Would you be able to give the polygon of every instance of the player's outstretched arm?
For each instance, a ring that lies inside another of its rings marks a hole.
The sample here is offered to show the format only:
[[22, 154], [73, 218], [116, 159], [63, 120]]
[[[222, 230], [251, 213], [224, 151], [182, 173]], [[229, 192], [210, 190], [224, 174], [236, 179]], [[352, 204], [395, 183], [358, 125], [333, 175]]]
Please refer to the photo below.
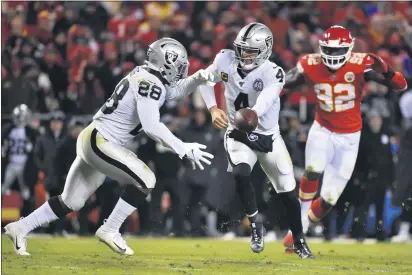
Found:
[[305, 84], [305, 78], [303, 73], [301, 69], [298, 66], [293, 68], [286, 73], [284, 89], [293, 89]]
[[258, 97], [256, 103], [251, 109], [256, 112], [257, 116], [260, 117], [265, 114], [278, 99], [283, 88], [283, 83], [274, 83], [264, 88], [261, 93]]
[[373, 59], [374, 63], [372, 66], [372, 68], [365, 72], [364, 77], [365, 81], [373, 81], [380, 84], [385, 86], [397, 92], [405, 91], [407, 88], [407, 84], [406, 80], [403, 75], [399, 72], [394, 72], [392, 68], [382, 59], [374, 54], [368, 54]]
[[214, 89], [214, 87], [209, 85], [201, 85], [199, 89], [200, 89], [201, 94], [210, 113], [211, 113], [213, 126], [218, 129], [223, 129], [228, 127], [228, 121], [226, 113], [222, 110], [217, 107], [216, 99]]
[[213, 155], [203, 151], [207, 146], [196, 143], [184, 143], [173, 134], [164, 124], [160, 122], [160, 115], [158, 102], [147, 98], [140, 98], [137, 102], [137, 109], [139, 117], [141, 121], [142, 127], [146, 134], [154, 140], [160, 143], [164, 146], [172, 149], [181, 158], [186, 157], [191, 161], [194, 169], [198, 166], [202, 171], [203, 169], [202, 162], [208, 165], [212, 164], [209, 159], [213, 159]]
[[170, 88], [168, 86], [167, 100], [174, 99], [178, 99], [189, 95], [196, 90], [196, 89], [199, 85], [204, 84], [208, 82], [213, 81], [214, 77], [214, 75], [210, 72], [206, 70], [201, 69], [196, 72], [192, 75], [179, 81], [176, 87]]
[[211, 114], [213, 126], [218, 129], [223, 129], [228, 127], [228, 121], [226, 113], [222, 110], [217, 107], [217, 104], [214, 89], [214, 85], [222, 80], [218, 74], [217, 67], [217, 60], [221, 54], [218, 54], [215, 59], [214, 63], [209, 66], [206, 70], [213, 75], [213, 79], [207, 82], [206, 84], [199, 86], [200, 91], [203, 99], [207, 107]]

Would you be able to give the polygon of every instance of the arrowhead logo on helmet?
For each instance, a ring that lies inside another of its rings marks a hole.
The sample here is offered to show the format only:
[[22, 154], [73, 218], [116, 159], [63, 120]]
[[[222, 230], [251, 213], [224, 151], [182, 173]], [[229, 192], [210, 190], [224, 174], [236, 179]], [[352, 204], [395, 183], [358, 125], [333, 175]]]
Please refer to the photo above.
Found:
[[171, 64], [175, 63], [178, 57], [178, 54], [174, 52], [170, 51], [166, 51], [165, 56], [165, 60], [167, 64]]

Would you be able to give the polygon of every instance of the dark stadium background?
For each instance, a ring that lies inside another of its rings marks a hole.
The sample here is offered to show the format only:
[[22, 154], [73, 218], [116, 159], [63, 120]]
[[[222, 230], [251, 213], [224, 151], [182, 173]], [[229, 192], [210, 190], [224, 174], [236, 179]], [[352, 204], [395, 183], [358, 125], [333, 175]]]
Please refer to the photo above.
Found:
[[[76, 132], [89, 122], [96, 111], [112, 93], [117, 82], [135, 66], [143, 63], [147, 46], [155, 39], [165, 36], [174, 37], [187, 48], [190, 56], [190, 74], [211, 64], [216, 53], [223, 48], [231, 48], [234, 36], [243, 25], [255, 21], [264, 23], [273, 31], [274, 43], [272, 59], [287, 71], [296, 65], [298, 58], [303, 54], [317, 52], [319, 35], [329, 26], [337, 24], [347, 27], [356, 38], [354, 52], [375, 52], [396, 70], [402, 72], [411, 87], [412, 71], [412, 7], [411, 2], [213, 2], [73, 2], [46, 1], [42, 2], [3, 1], [1, 24], [2, 59], [1, 64], [1, 100], [2, 130], [11, 125], [11, 111], [19, 104], [27, 104], [33, 113], [30, 124], [39, 133], [28, 163], [36, 172], [27, 183], [32, 197], [24, 204], [16, 185], [2, 196], [2, 224], [16, 220], [44, 202], [48, 194], [58, 194], [63, 187], [65, 175], [73, 157]], [[174, 133], [183, 138], [208, 143], [215, 156], [214, 164], [204, 172], [186, 170], [176, 156], [166, 151], [143, 135], [130, 143], [130, 147], [153, 168], [158, 179], [157, 186], [147, 204], [128, 220], [126, 230], [134, 234], [163, 235], [174, 231], [185, 236], [218, 236], [229, 231], [243, 235], [239, 205], [230, 174], [226, 173], [227, 164], [222, 142], [210, 142], [221, 140], [222, 134], [210, 126], [210, 120], [199, 93], [194, 93], [191, 97], [177, 102], [168, 102], [162, 109], [162, 119]], [[367, 235], [383, 239], [396, 233], [401, 207], [392, 206], [391, 194], [402, 181], [394, 175], [403, 130], [399, 101], [400, 96], [378, 85], [367, 84], [364, 89], [364, 102], [362, 109], [365, 116], [365, 129], [369, 128], [368, 121], [374, 117], [382, 118], [384, 128], [390, 138], [390, 165], [380, 166], [388, 161], [379, 159], [384, 146], [379, 142], [362, 151], [362, 160], [373, 152], [378, 156], [371, 162], [360, 162], [336, 210], [326, 222], [325, 237], [330, 238], [342, 233], [361, 239]], [[281, 128], [295, 167], [296, 179], [300, 178], [304, 164], [304, 149], [306, 136], [314, 116], [315, 96], [311, 87], [305, 87], [282, 97]], [[38, 233], [59, 233], [66, 232], [87, 235], [92, 234], [112, 209], [120, 192], [117, 184], [107, 178], [107, 183], [91, 198], [85, 209], [50, 227], [41, 229]], [[253, 178], [268, 231], [275, 230], [279, 238], [286, 229], [284, 214], [276, 195], [269, 192], [263, 172], [256, 168]], [[376, 234], [374, 203], [384, 204], [384, 222], [386, 234]], [[64, 126], [58, 140], [53, 141], [49, 126], [51, 120], [63, 122]], [[222, 101], [222, 87], [217, 87], [216, 92], [219, 105]], [[403, 220], [411, 219], [412, 214], [403, 212]], [[377, 190], [387, 190], [385, 198]], [[354, 219], [354, 213], [358, 213], [363, 219]], [[2, 150], [2, 157], [6, 159], [7, 153]], [[46, 159], [43, 152], [59, 152], [48, 154]], [[319, 234], [318, 228], [311, 233]], [[367, 225], [365, 234], [363, 220]], [[5, 170], [2, 161], [2, 176]]]

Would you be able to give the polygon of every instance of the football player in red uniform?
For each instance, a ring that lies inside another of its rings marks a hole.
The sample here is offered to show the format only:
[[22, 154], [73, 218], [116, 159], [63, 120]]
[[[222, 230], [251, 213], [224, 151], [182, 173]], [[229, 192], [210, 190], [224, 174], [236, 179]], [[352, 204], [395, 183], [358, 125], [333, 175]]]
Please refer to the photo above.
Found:
[[[333, 26], [326, 30], [320, 41], [320, 54], [309, 54], [302, 57], [295, 68], [289, 71], [286, 76], [285, 89], [295, 88], [305, 83], [313, 85], [317, 98], [317, 106], [315, 120], [309, 133], [305, 151], [305, 173], [301, 180], [299, 195], [301, 203], [301, 210], [303, 230], [306, 234], [309, 226], [309, 221], [316, 222], [320, 221], [336, 203], [352, 174], [357, 157], [362, 123], [360, 106], [362, 97], [362, 88], [365, 82], [374, 81], [396, 91], [401, 91], [407, 88], [406, 80], [400, 72], [395, 72], [380, 58], [374, 54], [358, 53], [352, 52], [355, 40], [346, 28], [339, 26]], [[323, 182], [320, 197], [312, 202], [317, 191], [319, 179], [323, 172]], [[291, 231], [284, 239], [284, 245], [289, 248], [294, 244]]]

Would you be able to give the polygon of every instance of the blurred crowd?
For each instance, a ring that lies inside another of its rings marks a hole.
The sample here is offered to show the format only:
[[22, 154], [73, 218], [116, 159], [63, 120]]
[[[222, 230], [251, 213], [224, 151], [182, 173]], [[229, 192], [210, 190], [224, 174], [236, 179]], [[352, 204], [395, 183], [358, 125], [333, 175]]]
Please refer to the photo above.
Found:
[[[75, 153], [75, 141], [79, 132], [112, 93], [115, 86], [134, 66], [143, 64], [148, 46], [153, 40], [165, 36], [175, 38], [187, 48], [190, 58], [189, 74], [208, 66], [218, 51], [224, 48], [232, 48], [234, 37], [243, 25], [256, 21], [264, 23], [271, 29], [274, 39], [272, 60], [287, 70], [292, 69], [302, 54], [318, 52], [318, 38], [330, 25], [342, 25], [349, 29], [356, 39], [354, 51], [376, 53], [397, 71], [402, 72], [411, 88], [412, 70], [412, 3], [375, 1], [367, 2], [191, 2], [187, 1], [167, 2], [116, 2], [4, 1], [2, 5], [1, 33], [2, 45], [2, 99], [2, 158], [8, 161], [2, 163], [2, 196], [9, 196], [12, 188], [19, 190], [22, 202], [21, 216], [31, 211], [39, 199], [37, 185], [44, 185], [46, 197], [61, 193], [67, 172]], [[158, 177], [157, 186], [145, 206], [138, 210], [138, 226], [130, 230], [161, 235], [172, 232], [176, 235], [215, 236], [223, 234], [241, 235], [243, 229], [238, 202], [231, 177], [226, 171], [227, 164], [220, 132], [210, 126], [210, 119], [198, 92], [177, 102], [168, 102], [161, 110], [163, 122], [180, 137], [206, 144], [215, 155], [214, 164], [203, 174], [186, 169], [176, 156], [143, 135], [128, 145], [146, 162], [152, 167]], [[338, 206], [338, 226], [332, 235], [328, 221], [324, 226], [326, 237], [342, 233], [343, 222], [350, 211], [353, 230], [348, 231], [353, 237], [364, 238], [370, 233], [382, 240], [398, 231], [397, 227], [383, 229], [385, 196], [396, 184], [396, 162], [399, 152], [398, 148], [405, 127], [398, 95], [381, 86], [368, 83], [364, 88], [364, 103], [362, 107], [365, 118], [365, 124], [358, 164], [354, 176]], [[316, 97], [311, 87], [303, 87], [282, 97], [281, 128], [295, 167], [296, 178], [300, 180], [304, 167], [304, 151], [307, 134], [314, 117]], [[92, 231], [91, 212], [100, 205], [100, 214], [93, 224], [101, 223], [114, 205], [120, 192], [117, 184], [107, 178], [107, 183], [91, 199], [89, 205], [76, 216], [53, 226], [48, 232], [60, 232], [72, 230], [80, 234], [87, 234]], [[269, 232], [274, 235], [285, 229], [284, 214], [275, 192], [268, 191], [267, 182], [261, 170], [256, 166], [254, 173], [254, 182]], [[9, 143], [5, 137], [13, 132], [16, 122], [12, 114], [14, 108], [24, 103], [34, 115], [29, 117], [25, 140]], [[26, 154], [17, 161], [24, 164], [24, 184], [4, 183], [5, 169], [11, 154]], [[374, 230], [368, 231], [366, 226], [370, 204], [375, 204], [376, 216]], [[401, 218], [404, 232], [410, 229], [404, 224], [412, 222], [412, 215], [405, 206]], [[223, 89], [217, 84], [218, 105], [222, 103]], [[9, 149], [21, 143], [19, 149]], [[347, 211], [352, 206], [355, 210]]]

